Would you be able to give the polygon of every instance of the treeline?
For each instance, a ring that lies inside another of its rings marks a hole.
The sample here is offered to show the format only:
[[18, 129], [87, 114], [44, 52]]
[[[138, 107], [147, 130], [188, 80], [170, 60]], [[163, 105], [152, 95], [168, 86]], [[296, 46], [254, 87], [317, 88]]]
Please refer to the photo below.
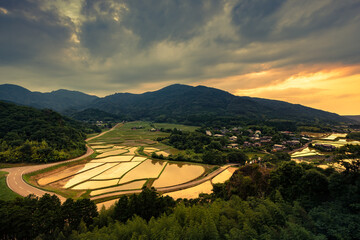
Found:
[[83, 154], [86, 150], [84, 141], [87, 133], [96, 132], [101, 131], [96, 126], [86, 125], [82, 123], [69, 119], [63, 117], [59, 114], [51, 110], [39, 110], [28, 107], [20, 106], [0, 101], [0, 162], [49, 162], [63, 160]]
[[88, 199], [84, 199], [75, 201], [71, 199], [67, 199], [62, 205], [59, 198], [54, 195], [45, 194], [40, 198], [34, 197], [33, 195], [23, 198], [17, 198], [17, 200], [5, 202], [0, 200], [0, 239], [54, 239], [55, 237], [59, 239], [66, 239], [65, 236], [69, 236], [73, 230], [87, 231], [87, 229], [94, 222], [94, 218], [98, 216], [96, 205]]
[[293, 162], [283, 162], [274, 170], [255, 165], [241, 167], [226, 184], [216, 184], [212, 194], [203, 194], [197, 199], [175, 201], [169, 197], [162, 197], [152, 189], [144, 189], [139, 195], [122, 196], [115, 205], [108, 210], [102, 209], [98, 214], [94, 209], [93, 203], [88, 200], [68, 201], [61, 205], [55, 196], [46, 195], [40, 199], [32, 198], [19, 199], [11, 202], [0, 202], [0, 239], [123, 239], [262, 239], [314, 239], [318, 240], [333, 239], [360, 239], [360, 171], [351, 171], [337, 172], [332, 169], [323, 170], [307, 164], [297, 164]]

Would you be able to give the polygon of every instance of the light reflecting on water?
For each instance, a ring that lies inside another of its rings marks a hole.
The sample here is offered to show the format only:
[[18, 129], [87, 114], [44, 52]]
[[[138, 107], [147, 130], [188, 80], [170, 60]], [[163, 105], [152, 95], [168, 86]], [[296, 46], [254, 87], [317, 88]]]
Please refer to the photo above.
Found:
[[213, 186], [212, 185], [210, 181], [207, 181], [199, 185], [189, 188], [186, 189], [173, 192], [164, 194], [165, 195], [169, 196], [175, 199], [182, 198], [193, 199], [199, 197], [200, 192], [201, 193], [205, 193], [209, 194], [212, 193]]
[[192, 180], [202, 175], [205, 171], [204, 167], [198, 165], [182, 164], [169, 163], [165, 168], [162, 174], [160, 175], [159, 179], [155, 180], [153, 186], [156, 188], [171, 186], [180, 184], [191, 181]]

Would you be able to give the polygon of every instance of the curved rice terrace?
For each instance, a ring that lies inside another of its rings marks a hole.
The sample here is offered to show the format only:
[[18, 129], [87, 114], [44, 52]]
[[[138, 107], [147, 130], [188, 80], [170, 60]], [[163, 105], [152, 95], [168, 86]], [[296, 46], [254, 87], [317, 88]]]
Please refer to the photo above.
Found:
[[[153, 140], [159, 137], [163, 137], [168, 135], [168, 133], [157, 131], [149, 131], [154, 126], [144, 122], [131, 122], [118, 127], [112, 131], [105, 134], [88, 142], [89, 146], [95, 151], [96, 155], [89, 160], [80, 162], [74, 165], [60, 167], [47, 172], [36, 175], [30, 178], [31, 183], [38, 187], [59, 193], [60, 195], [76, 197], [89, 197], [101, 202], [102, 197], [113, 198], [122, 194], [126, 194], [139, 191], [143, 187], [154, 187], [160, 191], [169, 187], [179, 186], [178, 190], [166, 194], [178, 198], [193, 198], [197, 197], [199, 193], [211, 193], [213, 183], [224, 182], [229, 179], [236, 168], [230, 168], [214, 177], [212, 182], [208, 180], [198, 185], [185, 188], [181, 185], [201, 179], [205, 176], [210, 173], [214, 166], [176, 162], [172, 162], [165, 160], [153, 160], [150, 156], [154, 152], [165, 157], [179, 152], [179, 150]], [[174, 128], [183, 129], [189, 131], [193, 131], [197, 127], [193, 127], [171, 124], [156, 124], [156, 128]]]

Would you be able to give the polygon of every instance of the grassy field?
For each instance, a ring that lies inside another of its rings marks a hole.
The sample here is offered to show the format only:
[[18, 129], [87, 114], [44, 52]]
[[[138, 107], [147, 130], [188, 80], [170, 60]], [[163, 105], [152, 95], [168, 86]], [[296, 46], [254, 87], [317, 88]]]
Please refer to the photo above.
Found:
[[21, 196], [15, 193], [9, 189], [6, 183], [6, 176], [7, 172], [0, 171], [0, 200], [6, 201], [13, 200], [17, 197], [21, 197]]

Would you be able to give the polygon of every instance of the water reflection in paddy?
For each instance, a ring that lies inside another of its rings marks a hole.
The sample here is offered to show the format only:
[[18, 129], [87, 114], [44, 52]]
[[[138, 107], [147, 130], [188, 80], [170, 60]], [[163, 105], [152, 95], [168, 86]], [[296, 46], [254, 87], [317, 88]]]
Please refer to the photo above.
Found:
[[160, 175], [159, 179], [155, 180], [153, 186], [156, 188], [171, 186], [180, 184], [191, 181], [192, 180], [202, 175], [205, 171], [204, 167], [198, 165], [182, 164], [173, 163], [169, 163], [165, 168], [162, 174]]

